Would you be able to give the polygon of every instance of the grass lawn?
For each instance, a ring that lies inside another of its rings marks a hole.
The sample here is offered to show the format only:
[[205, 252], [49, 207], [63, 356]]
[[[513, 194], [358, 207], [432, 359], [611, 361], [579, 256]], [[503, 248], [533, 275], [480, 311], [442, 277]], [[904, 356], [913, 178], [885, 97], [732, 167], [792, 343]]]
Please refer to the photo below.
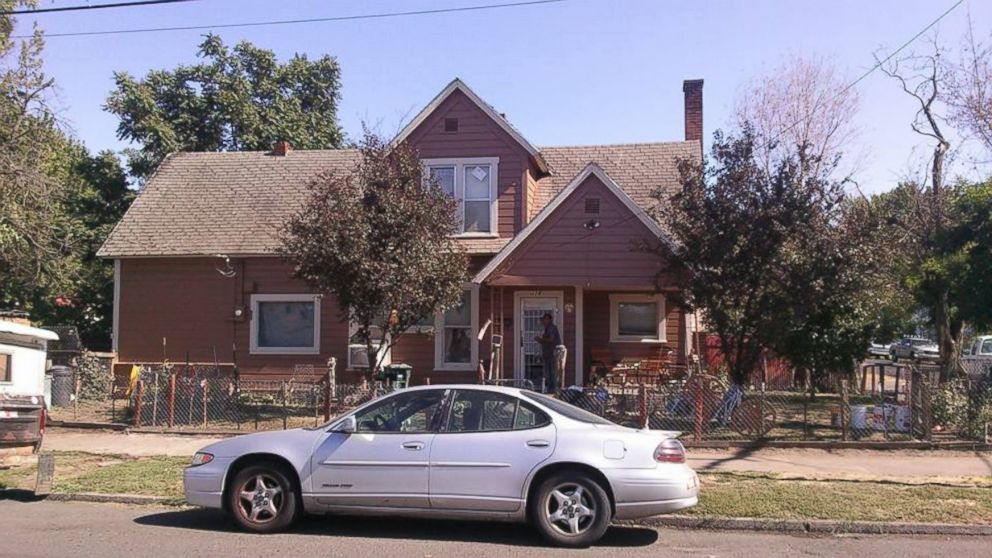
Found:
[[[784, 480], [765, 475], [744, 473], [707, 473], [700, 475], [702, 486], [700, 504], [688, 513], [697, 516], [718, 516], [784, 519], [824, 519], [848, 521], [895, 521], [992, 525], [992, 487], [956, 487], [930, 484], [916, 485], [875, 482]], [[184, 457], [132, 457], [74, 452], [55, 452], [56, 470], [54, 488], [56, 492], [128, 493], [167, 497], [176, 503], [182, 503], [181, 473], [189, 459]], [[35, 467], [20, 467], [0, 472], [0, 488], [34, 489]]]
[[701, 502], [690, 514], [700, 516], [719, 516], [788, 519], [824, 519], [848, 521], [891, 521], [935, 523], [992, 524], [992, 487], [963, 488], [930, 484], [918, 485], [872, 482], [779, 480], [765, 476], [729, 473], [701, 474]]

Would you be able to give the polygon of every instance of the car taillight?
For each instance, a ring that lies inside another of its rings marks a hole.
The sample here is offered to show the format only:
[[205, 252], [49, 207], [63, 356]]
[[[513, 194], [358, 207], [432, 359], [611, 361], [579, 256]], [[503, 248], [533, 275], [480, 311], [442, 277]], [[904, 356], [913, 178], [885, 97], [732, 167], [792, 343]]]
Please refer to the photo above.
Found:
[[657, 462], [668, 463], [685, 463], [685, 450], [681, 442], [673, 438], [667, 439], [657, 446], [654, 453], [654, 458]]

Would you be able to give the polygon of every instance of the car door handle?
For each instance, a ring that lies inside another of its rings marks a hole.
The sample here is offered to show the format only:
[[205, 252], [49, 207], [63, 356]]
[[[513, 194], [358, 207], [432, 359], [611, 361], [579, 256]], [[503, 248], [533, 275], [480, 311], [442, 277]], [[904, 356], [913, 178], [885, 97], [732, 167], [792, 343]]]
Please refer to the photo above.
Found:
[[424, 442], [414, 441], [410, 442], [406, 442], [401, 445], [405, 449], [413, 451], [422, 450], [425, 446]]
[[539, 448], [550, 447], [550, 442], [546, 440], [531, 440], [526, 442], [526, 445], [530, 447]]

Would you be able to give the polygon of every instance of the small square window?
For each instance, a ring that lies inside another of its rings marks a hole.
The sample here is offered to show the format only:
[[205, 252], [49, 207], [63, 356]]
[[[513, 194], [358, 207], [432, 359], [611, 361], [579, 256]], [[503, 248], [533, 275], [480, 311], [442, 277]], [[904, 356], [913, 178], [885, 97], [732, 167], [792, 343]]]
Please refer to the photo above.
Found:
[[444, 132], [457, 132], [459, 128], [458, 118], [448, 117], [444, 119]]

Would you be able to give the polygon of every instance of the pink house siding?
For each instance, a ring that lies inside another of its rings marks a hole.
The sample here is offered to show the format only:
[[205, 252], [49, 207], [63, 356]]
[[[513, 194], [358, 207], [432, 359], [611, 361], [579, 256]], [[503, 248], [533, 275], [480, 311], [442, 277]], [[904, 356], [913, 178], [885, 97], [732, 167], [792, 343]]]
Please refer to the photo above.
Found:
[[[524, 226], [519, 209], [522, 177], [529, 164], [529, 154], [509, 135], [496, 124], [460, 91], [455, 91], [407, 137], [406, 141], [416, 148], [422, 158], [452, 158], [499, 157], [498, 182], [498, 234], [502, 237], [511, 237]], [[458, 132], [445, 132], [444, 127], [445, 118], [458, 118]]]
[[[658, 239], [596, 176], [590, 175], [569, 198], [541, 223], [490, 278], [489, 283], [495, 285], [537, 285], [560, 284], [609, 288], [645, 289], [653, 286], [655, 278], [662, 269], [662, 264], [656, 254], [648, 253], [644, 247], [658, 247]], [[587, 213], [586, 200], [598, 204], [598, 213]], [[589, 222], [599, 222], [598, 228], [588, 228]]]

